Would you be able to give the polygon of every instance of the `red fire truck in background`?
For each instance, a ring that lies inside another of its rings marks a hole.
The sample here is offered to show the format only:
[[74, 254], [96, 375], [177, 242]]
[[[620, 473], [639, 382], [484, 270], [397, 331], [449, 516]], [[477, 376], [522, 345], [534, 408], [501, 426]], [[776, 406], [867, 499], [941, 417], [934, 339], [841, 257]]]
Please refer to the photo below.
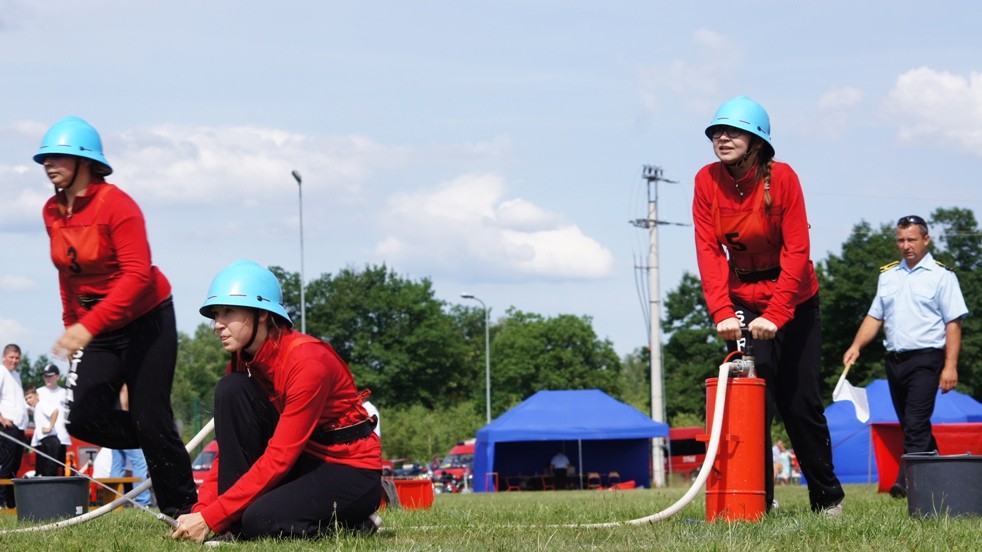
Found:
[[[77, 469], [79, 469], [93, 462], [101, 447], [81, 440], [75, 437], [71, 438], [72, 443], [68, 446], [66, 456], [66, 464], [70, 464]], [[24, 477], [26, 474], [34, 472], [36, 463], [36, 454], [24, 448], [24, 454], [17, 477]], [[34, 428], [28, 428], [26, 431], [26, 439], [29, 445], [33, 436]]]
[[701, 426], [690, 427], [670, 428], [670, 453], [668, 465], [670, 473], [688, 480], [694, 479], [697, 475], [705, 458], [706, 450], [706, 441], [697, 440], [697, 436], [706, 435], [706, 429]]

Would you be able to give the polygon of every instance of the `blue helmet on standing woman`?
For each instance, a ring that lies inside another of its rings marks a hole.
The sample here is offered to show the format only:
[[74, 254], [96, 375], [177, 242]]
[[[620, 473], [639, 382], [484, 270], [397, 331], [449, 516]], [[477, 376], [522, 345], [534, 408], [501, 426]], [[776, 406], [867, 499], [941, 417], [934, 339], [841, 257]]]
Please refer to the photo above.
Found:
[[292, 321], [284, 307], [281, 287], [276, 277], [270, 270], [252, 260], [237, 260], [216, 275], [211, 283], [207, 298], [198, 311], [207, 318], [214, 318], [210, 307], [217, 305], [225, 305], [252, 308], [267, 311], [279, 316], [292, 326]]
[[741, 129], [762, 139], [770, 147], [773, 155], [774, 148], [771, 139], [771, 127], [768, 114], [762, 106], [747, 96], [739, 96], [722, 104], [717, 110], [712, 121], [707, 127], [705, 131], [707, 137], [712, 139], [712, 127], [723, 125]]
[[70, 116], [62, 119], [54, 124], [46, 133], [37, 152], [33, 158], [36, 163], [43, 164], [45, 155], [56, 154], [67, 155], [86, 158], [96, 162], [93, 173], [104, 176], [111, 174], [113, 170], [104, 156], [101, 138], [95, 128], [81, 118]]

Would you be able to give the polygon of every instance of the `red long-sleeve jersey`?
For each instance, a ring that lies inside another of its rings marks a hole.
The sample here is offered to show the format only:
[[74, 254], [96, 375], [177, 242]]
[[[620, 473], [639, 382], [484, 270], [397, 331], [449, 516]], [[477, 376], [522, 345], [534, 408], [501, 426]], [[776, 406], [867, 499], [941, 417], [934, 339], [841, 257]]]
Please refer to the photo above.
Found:
[[[43, 209], [43, 217], [51, 244], [51, 258], [58, 271], [65, 328], [78, 322], [94, 335], [124, 326], [148, 312], [171, 295], [171, 284], [152, 261], [143, 214], [131, 197], [111, 183], [90, 183], [85, 194], [75, 198], [71, 212], [55, 195], [47, 201]], [[78, 297], [104, 297], [90, 310], [84, 310]]]
[[216, 490], [221, 450], [198, 493], [198, 502], [193, 508], [193, 512], [200, 512], [208, 526], [215, 532], [225, 531], [240, 518], [247, 506], [264, 493], [276, 487], [303, 453], [326, 461], [365, 469], [382, 470], [380, 438], [374, 433], [351, 443], [324, 445], [309, 439], [316, 429], [346, 427], [369, 418], [347, 365], [327, 343], [292, 330], [287, 330], [277, 338], [268, 339], [248, 364], [239, 362], [236, 355], [226, 372], [247, 372], [259, 383], [280, 415], [277, 425], [264, 453], [238, 482], [220, 496]]
[[[703, 167], [696, 175], [693, 208], [697, 259], [708, 309], [715, 323], [734, 316], [733, 299], [741, 301], [780, 328], [793, 317], [795, 307], [818, 293], [818, 282], [810, 256], [809, 228], [801, 186], [797, 175], [789, 165], [779, 162], [772, 162], [770, 194], [772, 200], [769, 210], [764, 206], [764, 185], [754, 170], [737, 182], [719, 161]], [[755, 271], [777, 268], [782, 269], [777, 279], [748, 283], [739, 281], [734, 270]]]

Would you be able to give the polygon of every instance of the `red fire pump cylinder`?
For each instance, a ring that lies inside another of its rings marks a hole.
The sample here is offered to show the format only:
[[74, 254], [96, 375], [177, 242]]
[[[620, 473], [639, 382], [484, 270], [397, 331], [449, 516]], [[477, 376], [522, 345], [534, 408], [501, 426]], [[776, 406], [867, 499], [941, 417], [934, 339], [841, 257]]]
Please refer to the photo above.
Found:
[[[726, 521], [756, 521], [761, 519], [766, 512], [765, 503], [764, 459], [765, 445], [765, 383], [762, 378], [728, 378], [726, 382], [727, 393], [718, 450], [713, 466], [706, 483], [707, 522], [722, 519]], [[706, 379], [707, 395], [707, 433], [711, 432], [714, 415], [718, 378]]]

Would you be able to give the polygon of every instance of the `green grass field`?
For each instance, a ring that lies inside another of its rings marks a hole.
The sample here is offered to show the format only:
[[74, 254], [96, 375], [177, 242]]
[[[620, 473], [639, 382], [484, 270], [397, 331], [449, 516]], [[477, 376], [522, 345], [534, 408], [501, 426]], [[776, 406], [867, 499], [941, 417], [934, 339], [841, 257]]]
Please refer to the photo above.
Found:
[[[797, 550], [966, 551], [982, 549], [982, 517], [910, 519], [906, 502], [875, 492], [875, 487], [848, 485], [844, 516], [833, 519], [811, 513], [804, 487], [779, 487], [776, 492], [781, 507], [758, 523], [706, 523], [702, 494], [674, 517], [656, 524], [598, 529], [575, 527], [579, 524], [629, 520], [662, 511], [685, 493], [685, 487], [655, 490], [540, 492], [438, 495], [432, 508], [425, 510], [389, 510], [382, 513], [386, 528], [371, 538], [347, 534], [315, 541], [268, 541], [239, 543], [221, 548], [240, 550], [439, 551], [624, 550], [739, 550], [792, 552]], [[168, 540], [168, 527], [141, 510], [126, 509], [84, 524], [51, 532], [0, 535], [0, 551], [87, 551], [202, 550], [199, 545]], [[12, 515], [0, 516], [0, 530], [29, 526]]]

